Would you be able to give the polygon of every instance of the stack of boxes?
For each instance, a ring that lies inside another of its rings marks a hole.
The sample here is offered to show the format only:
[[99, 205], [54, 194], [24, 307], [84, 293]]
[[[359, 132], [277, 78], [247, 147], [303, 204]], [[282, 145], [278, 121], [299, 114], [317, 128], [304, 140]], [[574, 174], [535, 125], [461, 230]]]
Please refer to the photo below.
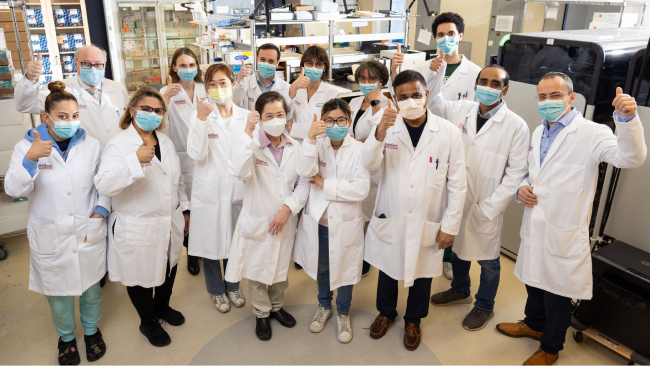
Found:
[[[4, 10], [0, 10], [0, 28], [5, 33], [3, 38], [6, 42], [6, 49], [12, 53], [11, 57], [13, 64], [13, 68], [20, 71], [20, 59], [18, 55], [18, 46], [16, 42], [16, 35], [14, 25], [13, 26], [11, 11], [2, 9]], [[28, 61], [32, 59], [29, 49], [29, 45], [30, 41], [26, 35], [26, 28], [22, 11], [16, 8], [15, 12], [20, 38], [20, 44], [24, 60]]]
[[39, 9], [26, 9], [26, 11], [27, 25], [31, 28], [43, 28], [44, 26], [43, 15], [41, 10]]
[[46, 35], [42, 34], [31, 34], [30, 37], [33, 52], [36, 53], [44, 53], [49, 52], [47, 40]]
[[53, 9], [53, 12], [55, 24], [56, 27], [74, 27], [83, 26], [82, 14], [80, 9]]
[[85, 45], [85, 37], [83, 33], [77, 34], [57, 34], [57, 42], [59, 46], [59, 52], [72, 52], [77, 50]]
[[14, 76], [14, 69], [12, 63], [11, 52], [7, 50], [7, 45], [5, 39], [4, 31], [0, 29], [0, 95], [13, 94]]

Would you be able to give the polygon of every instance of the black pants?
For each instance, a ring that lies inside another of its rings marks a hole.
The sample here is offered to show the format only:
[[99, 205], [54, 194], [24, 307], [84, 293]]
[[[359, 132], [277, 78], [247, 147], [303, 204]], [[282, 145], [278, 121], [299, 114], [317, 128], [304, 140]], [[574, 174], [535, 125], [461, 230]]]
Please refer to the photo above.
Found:
[[187, 236], [184, 236], [183, 246], [186, 248], [188, 248], [188, 241], [189, 235], [185, 235]]
[[571, 322], [571, 316], [573, 307], [570, 298], [554, 294], [544, 290], [526, 285], [528, 296], [525, 309], [525, 316], [524, 323], [534, 331], [543, 332], [540, 342], [542, 351], [551, 354], [556, 354], [563, 349], [566, 334]]
[[154, 288], [146, 288], [139, 286], [126, 287], [128, 294], [141, 319], [141, 323], [153, 322], [156, 318], [156, 312], [164, 311], [169, 305], [170, 298], [172, 294], [172, 290], [177, 270], [177, 266], [174, 266], [170, 272], [169, 263], [167, 263], [166, 275], [165, 282], [160, 286], [155, 287], [155, 295], [154, 292]]
[[[428, 315], [429, 301], [431, 290], [432, 278], [419, 278], [414, 281], [413, 286], [409, 288], [406, 311], [404, 317], [405, 324], [411, 322], [419, 326], [420, 320]], [[376, 306], [380, 314], [390, 319], [394, 320], [398, 314], [396, 309], [398, 300], [398, 281], [386, 275], [383, 271], [379, 271], [377, 290]]]

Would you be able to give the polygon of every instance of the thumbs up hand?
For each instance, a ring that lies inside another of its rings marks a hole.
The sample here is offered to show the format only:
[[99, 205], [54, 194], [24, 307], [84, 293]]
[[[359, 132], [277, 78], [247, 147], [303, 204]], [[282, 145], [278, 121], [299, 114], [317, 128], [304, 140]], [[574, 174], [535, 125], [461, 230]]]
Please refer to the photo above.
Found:
[[391, 74], [396, 74], [397, 72], [398, 67], [399, 67], [403, 64], [404, 60], [404, 55], [401, 51], [401, 45], [397, 43], [397, 49], [393, 56], [391, 63]]
[[252, 69], [251, 65], [245, 65], [245, 63], [243, 59], [241, 59], [241, 68], [236, 81], [238, 83], [242, 83], [243, 79], [251, 75], [252, 73]]
[[397, 114], [397, 110], [392, 107], [392, 101], [388, 99], [388, 108], [384, 110], [382, 118], [376, 128], [375, 137], [377, 141], [384, 141], [387, 130], [394, 125], [396, 120]]
[[30, 148], [26, 153], [26, 157], [33, 162], [37, 162], [40, 158], [44, 157], [48, 157], [51, 155], [52, 147], [52, 141], [45, 141], [41, 140], [39, 133], [35, 130], [33, 130], [34, 139]]
[[615, 111], [620, 115], [625, 117], [629, 117], [634, 116], [637, 111], [637, 104], [634, 98], [627, 94], [623, 94], [622, 88], [618, 87], [616, 89], [616, 96], [612, 103], [615, 108]]
[[168, 105], [169, 104], [172, 97], [177, 96], [180, 92], [182, 87], [181, 84], [177, 83], [172, 83], [172, 79], [170, 74], [167, 77], [167, 86], [163, 96], [163, 97]]
[[430, 63], [430, 70], [436, 72], [440, 71], [441, 68], [445, 62], [444, 60], [445, 54], [442, 52], [440, 52], [437, 57], [433, 59]]
[[143, 137], [143, 144], [137, 149], [136, 154], [140, 163], [150, 163], [153, 158], [155, 154], [155, 148], [153, 145], [149, 147], [149, 142], [147, 137]]
[[208, 116], [212, 113], [213, 109], [213, 105], [209, 102], [207, 98], [202, 102], [201, 103], [197, 94], [196, 98], [197, 108], [197, 118], [202, 121], [206, 121]]
[[305, 76], [304, 67], [301, 67], [301, 75], [291, 84], [290, 88], [289, 95], [292, 99], [295, 98], [295, 95], [298, 89], [306, 89], [308, 86], [310, 82], [309, 78]]
[[31, 61], [27, 63], [26, 67], [27, 71], [26, 73], [29, 80], [33, 82], [37, 82], [40, 76], [43, 73], [42, 68], [42, 55], [43, 54], [39, 53], [37, 54], [37, 58], [35, 61]]
[[247, 121], [245, 129], [245, 131], [252, 139], [252, 135], [256, 127], [256, 126], [260, 120], [260, 114], [253, 108], [251, 112], [249, 113], [247, 117]]
[[326, 129], [325, 122], [321, 120], [319, 121], [316, 114], [314, 114], [312, 123], [309, 130], [307, 134], [308, 138], [312, 140], [316, 140], [317, 137], [322, 134], [325, 133]]

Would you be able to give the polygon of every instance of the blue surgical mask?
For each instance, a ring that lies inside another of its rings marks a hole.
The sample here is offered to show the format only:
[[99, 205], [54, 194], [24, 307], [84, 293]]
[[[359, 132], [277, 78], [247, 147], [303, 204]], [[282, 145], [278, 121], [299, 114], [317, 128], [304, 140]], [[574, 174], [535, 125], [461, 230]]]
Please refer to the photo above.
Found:
[[48, 116], [54, 124], [53, 129], [54, 133], [61, 138], [68, 139], [75, 135], [78, 130], [80, 126], [80, 120], [66, 121], [56, 121], [51, 118], [48, 113]]
[[349, 127], [342, 127], [335, 125], [336, 126], [328, 127], [326, 129], [326, 136], [330, 138], [333, 141], [339, 141], [343, 139], [347, 136], [349, 131]]
[[323, 73], [323, 69], [319, 69], [314, 67], [306, 67], [304, 68], [305, 74], [305, 76], [308, 77], [311, 82], [315, 82], [322, 78]]
[[481, 104], [485, 106], [490, 106], [494, 104], [499, 101], [501, 97], [501, 93], [503, 89], [499, 90], [496, 90], [490, 87], [477, 85], [476, 89], [475, 94]]
[[459, 37], [455, 37], [445, 36], [445, 37], [438, 39], [437, 42], [438, 49], [446, 54], [452, 53], [455, 50], [459, 43]]
[[91, 86], [95, 86], [101, 83], [104, 77], [104, 69], [97, 69], [94, 67], [87, 68], [81, 67], [79, 72], [79, 76], [82, 81], [87, 84]]
[[152, 131], [156, 129], [160, 126], [163, 117], [158, 115], [154, 112], [145, 112], [138, 109], [135, 119], [135, 121], [139, 127], [143, 130], [148, 131]]
[[360, 91], [366, 96], [368, 95], [370, 91], [375, 90], [377, 89], [378, 85], [378, 83], [370, 84], [366, 84], [360, 83]]
[[275, 66], [265, 62], [258, 62], [257, 68], [259, 73], [262, 78], [269, 78], [275, 74], [276, 72], [276, 68]]
[[542, 102], [538, 102], [538, 113], [545, 119], [550, 122], [555, 122], [563, 115], [567, 108], [564, 106], [564, 102], [568, 97], [563, 100], [546, 100]]
[[196, 76], [198, 72], [196, 67], [193, 68], [179, 69], [178, 68], [177, 74], [183, 81], [188, 82], [193, 81]]

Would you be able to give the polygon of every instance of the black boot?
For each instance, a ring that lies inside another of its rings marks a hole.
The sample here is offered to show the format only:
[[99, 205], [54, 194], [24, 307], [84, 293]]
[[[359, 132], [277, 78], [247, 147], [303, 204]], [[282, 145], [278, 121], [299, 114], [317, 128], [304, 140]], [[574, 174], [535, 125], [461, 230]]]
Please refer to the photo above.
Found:
[[256, 334], [259, 339], [263, 341], [266, 341], [271, 339], [272, 335], [272, 331], [269, 319], [270, 318], [266, 317], [264, 318], [256, 318]]
[[371, 266], [368, 262], [364, 261], [363, 260], [362, 273], [362, 277], [364, 277], [368, 275], [371, 268]]
[[187, 268], [189, 273], [195, 276], [199, 274], [200, 273], [200, 269], [199, 258], [197, 257], [188, 255], [188, 257]]
[[58, 345], [58, 359], [59, 365], [80, 365], [80, 357], [78, 352], [76, 338], [68, 342], [63, 342], [61, 338], [59, 338]]
[[294, 317], [283, 309], [282, 308], [277, 311], [273, 312], [271, 312], [269, 318], [273, 318], [279, 322], [279, 323], [285, 327], [290, 328], [295, 326], [296, 325], [296, 321]]
[[156, 311], [156, 318], [163, 320], [167, 323], [173, 326], [179, 326], [185, 323], [185, 319], [181, 312], [175, 310], [168, 306], [167, 308], [161, 311]]
[[171, 344], [171, 339], [166, 331], [162, 327], [158, 321], [149, 321], [151, 322], [141, 323], [139, 328], [141, 332], [149, 341], [152, 345], [158, 347], [162, 347]]
[[88, 362], [93, 362], [100, 359], [105, 354], [106, 350], [106, 346], [103, 339], [102, 334], [98, 328], [97, 331], [94, 335], [88, 336], [84, 336], [84, 340], [86, 347], [86, 354]]

